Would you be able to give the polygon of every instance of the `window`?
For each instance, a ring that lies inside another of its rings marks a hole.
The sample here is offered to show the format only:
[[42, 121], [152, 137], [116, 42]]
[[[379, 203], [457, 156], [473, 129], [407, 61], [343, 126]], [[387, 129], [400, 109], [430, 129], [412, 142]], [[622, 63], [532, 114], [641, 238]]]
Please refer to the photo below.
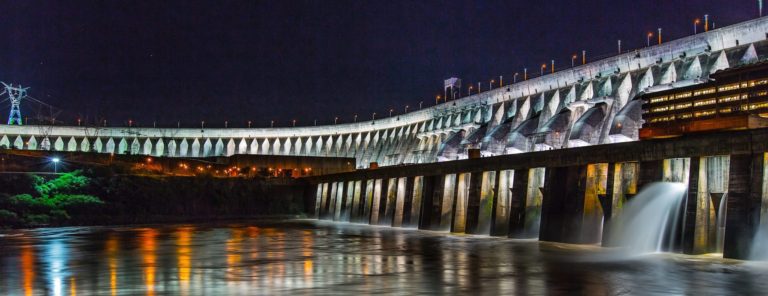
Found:
[[713, 109], [708, 109], [710, 110], [706, 110], [694, 112], [694, 117], [701, 117], [713, 115], [717, 112]]
[[726, 85], [718, 87], [718, 91], [721, 92], [729, 91], [732, 90], [739, 89], [740, 87], [739, 83], [735, 83], [735, 84]]
[[703, 106], [708, 105], [715, 104], [717, 100], [713, 98], [711, 99], [697, 100], [699, 101], [694, 102], [693, 106], [699, 107], [697, 106]]

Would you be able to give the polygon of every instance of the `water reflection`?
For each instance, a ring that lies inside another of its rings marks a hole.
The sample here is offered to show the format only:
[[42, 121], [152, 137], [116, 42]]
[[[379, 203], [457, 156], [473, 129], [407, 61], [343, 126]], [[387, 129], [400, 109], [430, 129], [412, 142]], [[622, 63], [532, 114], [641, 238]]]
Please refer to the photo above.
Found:
[[203, 224], [131, 228], [73, 228], [7, 232], [0, 237], [0, 295], [167, 295], [338, 294], [393, 293], [398, 294], [442, 293], [525, 294], [578, 294], [601, 295], [657, 293], [690, 294], [757, 294], [768, 289], [768, 263], [732, 261], [714, 258], [664, 254], [614, 261], [596, 260], [604, 251], [599, 248], [484, 237], [447, 235], [440, 233], [326, 222], [284, 221], [217, 225]]

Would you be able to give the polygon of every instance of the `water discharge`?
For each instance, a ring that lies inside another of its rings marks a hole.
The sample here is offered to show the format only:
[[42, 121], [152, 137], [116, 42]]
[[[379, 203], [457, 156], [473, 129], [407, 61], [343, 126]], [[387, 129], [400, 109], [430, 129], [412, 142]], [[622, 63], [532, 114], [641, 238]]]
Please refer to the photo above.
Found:
[[625, 205], [620, 216], [613, 220], [609, 233], [610, 245], [619, 247], [627, 255], [637, 255], [664, 251], [671, 249], [671, 245], [675, 240], [675, 236], [678, 232], [678, 224], [682, 201], [687, 188], [683, 183], [662, 182], [649, 185], [629, 201]]

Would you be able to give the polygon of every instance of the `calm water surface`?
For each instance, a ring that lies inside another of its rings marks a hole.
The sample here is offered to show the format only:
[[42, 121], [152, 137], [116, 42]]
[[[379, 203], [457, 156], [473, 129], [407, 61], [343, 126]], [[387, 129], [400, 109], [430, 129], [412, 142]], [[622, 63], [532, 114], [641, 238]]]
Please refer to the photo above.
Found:
[[0, 295], [150, 295], [363, 294], [381, 293], [398, 294], [528, 294], [571, 295], [698, 294], [702, 295], [761, 294], [768, 292], [768, 263], [729, 261], [711, 257], [660, 254], [631, 258], [616, 258], [600, 248], [485, 237], [448, 235], [441, 233], [314, 221], [257, 221], [232, 224], [202, 224], [131, 227], [75, 227], [3, 232], [0, 236]]

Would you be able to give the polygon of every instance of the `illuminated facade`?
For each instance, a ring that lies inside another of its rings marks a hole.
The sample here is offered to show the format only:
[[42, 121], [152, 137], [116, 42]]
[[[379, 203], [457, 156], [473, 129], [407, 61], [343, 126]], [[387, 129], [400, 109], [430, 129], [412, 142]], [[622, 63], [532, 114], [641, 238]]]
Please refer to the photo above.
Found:
[[644, 123], [640, 133], [640, 138], [653, 138], [674, 136], [686, 133], [716, 130], [729, 130], [768, 127], [768, 79], [768, 63], [763, 62], [757, 64], [738, 67], [720, 71], [709, 76], [711, 81], [702, 84], [649, 94], [644, 96], [643, 115]]
[[[0, 127], [0, 146], [17, 149], [72, 151], [181, 157], [192, 157], [249, 154], [355, 157], [358, 167], [366, 167], [373, 161], [383, 166], [407, 163], [424, 163], [468, 158], [468, 149], [479, 149], [481, 156], [488, 156], [577, 147], [638, 140], [642, 121], [642, 101], [637, 97], [672, 89], [680, 89], [708, 82], [711, 73], [752, 64], [768, 59], [768, 17], [763, 17], [591, 62], [538, 77], [518, 80], [514, 83], [455, 100], [442, 101], [437, 105], [390, 117], [337, 125], [271, 128], [178, 128], [6, 125]], [[709, 116], [706, 112], [719, 112], [708, 105], [694, 107], [692, 101], [690, 115]], [[652, 124], [660, 122], [663, 112], [659, 111]]]

